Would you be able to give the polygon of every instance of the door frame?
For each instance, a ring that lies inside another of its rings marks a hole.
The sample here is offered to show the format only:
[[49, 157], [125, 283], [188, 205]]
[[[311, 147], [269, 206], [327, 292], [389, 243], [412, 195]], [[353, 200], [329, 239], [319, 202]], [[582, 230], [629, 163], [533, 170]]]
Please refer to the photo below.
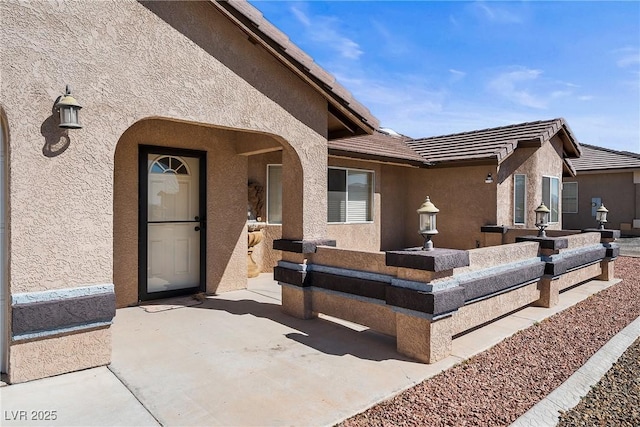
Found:
[[[172, 297], [206, 291], [206, 215], [207, 211], [206, 194], [206, 178], [207, 152], [187, 149], [147, 145], [139, 145], [138, 180], [138, 269], [138, 301], [144, 301]], [[199, 199], [200, 235], [200, 284], [196, 287], [147, 293], [148, 245], [148, 154], [194, 157], [199, 159]]]

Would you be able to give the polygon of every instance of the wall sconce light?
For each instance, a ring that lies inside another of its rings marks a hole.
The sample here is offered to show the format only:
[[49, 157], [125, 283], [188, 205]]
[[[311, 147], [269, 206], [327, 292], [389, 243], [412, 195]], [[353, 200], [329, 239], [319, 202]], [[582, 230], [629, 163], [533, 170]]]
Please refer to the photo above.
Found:
[[536, 217], [536, 221], [535, 225], [539, 230], [538, 237], [546, 237], [545, 228], [549, 225], [548, 223], [550, 211], [543, 202], [539, 207], [535, 209]]
[[436, 216], [439, 210], [430, 200], [429, 196], [427, 196], [424, 202], [417, 211], [419, 218], [419, 223], [420, 227], [419, 232], [425, 240], [422, 250], [429, 251], [434, 250], [433, 243], [431, 240], [432, 236], [438, 234], [436, 227]]
[[73, 96], [72, 98], [69, 85], [66, 85], [65, 95], [59, 96], [53, 108], [59, 111], [60, 119], [59, 127], [66, 129], [80, 129], [82, 126], [79, 121], [79, 111], [82, 107]]
[[599, 228], [600, 230], [604, 230], [604, 225], [607, 221], [607, 219], [608, 209], [604, 206], [603, 202], [600, 207], [597, 209], [596, 214], [596, 219], [599, 223]]
[[493, 178], [491, 173], [489, 173], [485, 179], [485, 183], [489, 184], [493, 183]]

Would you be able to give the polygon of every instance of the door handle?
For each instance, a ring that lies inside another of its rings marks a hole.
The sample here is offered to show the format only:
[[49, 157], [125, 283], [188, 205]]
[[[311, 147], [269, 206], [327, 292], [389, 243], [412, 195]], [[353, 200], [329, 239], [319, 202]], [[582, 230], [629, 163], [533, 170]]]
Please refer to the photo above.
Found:
[[201, 229], [201, 227], [199, 226], [195, 226], [194, 229], [196, 231], [200, 231]]

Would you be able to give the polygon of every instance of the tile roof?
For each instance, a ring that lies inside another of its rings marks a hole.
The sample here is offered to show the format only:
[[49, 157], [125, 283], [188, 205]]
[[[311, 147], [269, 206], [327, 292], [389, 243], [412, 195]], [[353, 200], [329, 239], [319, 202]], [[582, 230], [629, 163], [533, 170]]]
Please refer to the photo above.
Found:
[[329, 154], [338, 155], [391, 162], [395, 162], [406, 163], [416, 165], [424, 165], [426, 162], [424, 158], [410, 148], [405, 142], [411, 138], [404, 136], [392, 136], [383, 132], [375, 131], [373, 135], [369, 135], [333, 140], [328, 142]]
[[431, 164], [485, 160], [494, 160], [500, 163], [510, 155], [517, 147], [534, 146], [540, 146], [562, 130], [566, 136], [564, 149], [568, 157], [578, 157], [580, 153], [580, 146], [563, 118], [549, 120], [532, 122], [500, 127], [441, 136], [410, 140], [406, 142], [411, 148], [421, 155]]
[[370, 133], [379, 126], [379, 122], [364, 105], [357, 101], [348, 90], [336, 81], [335, 77], [315, 63], [311, 57], [298, 47], [282, 32], [265, 18], [260, 11], [244, 0], [234, 0], [228, 1], [210, 0], [221, 10], [238, 20], [237, 24], [243, 24], [242, 29], [262, 41], [264, 47], [274, 55], [280, 57], [281, 61], [295, 72], [305, 77], [329, 102], [333, 107], [346, 116], [361, 122], [366, 133]]
[[633, 169], [640, 169], [640, 153], [634, 153], [623, 151], [618, 151], [601, 147], [586, 144], [582, 144], [583, 153], [581, 157], [577, 159], [572, 159], [571, 162], [575, 168], [579, 175], [580, 171], [610, 170]]

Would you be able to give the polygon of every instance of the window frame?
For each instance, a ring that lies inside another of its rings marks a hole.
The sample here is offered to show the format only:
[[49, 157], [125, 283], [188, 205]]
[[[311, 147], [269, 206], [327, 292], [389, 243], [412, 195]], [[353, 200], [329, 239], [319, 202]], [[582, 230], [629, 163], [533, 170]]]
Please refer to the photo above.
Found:
[[[266, 187], [265, 210], [265, 214], [266, 220], [265, 222], [269, 225], [282, 225], [282, 219], [283, 215], [282, 208], [282, 201], [281, 199], [280, 214], [280, 222], [272, 222], [270, 218], [270, 192], [271, 194], [270, 185], [270, 167], [280, 167], [282, 177], [282, 164], [274, 163], [270, 163], [266, 165]], [[282, 199], [283, 186], [282, 185], [282, 180], [281, 178], [280, 193], [281, 193], [280, 198]]]
[[[549, 224], [559, 224], [562, 212], [561, 209], [562, 190], [560, 185], [561, 181], [559, 177], [550, 175], [542, 175], [542, 197], [543, 201], [551, 211], [549, 215]], [[552, 185], [550, 185], [555, 179], [558, 183], [558, 205], [556, 210], [558, 217], [554, 222], [553, 220], [553, 207], [551, 203], [552, 195]], [[549, 200], [544, 200], [544, 179], [547, 178], [550, 180], [549, 185]]]
[[[571, 181], [569, 182], [563, 182], [562, 187], [562, 194], [563, 198], [562, 209], [562, 214], [578, 214], [579, 212], [579, 186], [577, 181]], [[565, 193], [564, 188], [565, 185], [575, 185], [575, 211], [566, 211], [565, 208], [564, 197]]]
[[[328, 200], [328, 195], [329, 191], [328, 184], [328, 180], [329, 170], [333, 169], [336, 170], [345, 170], [345, 192], [346, 196], [345, 217], [346, 221], [329, 221], [329, 207], [327, 203], [327, 224], [333, 225], [340, 224], [369, 224], [374, 222], [374, 205], [375, 183], [375, 172], [374, 170], [334, 166], [327, 166], [327, 186], [326, 190], [327, 194], [327, 202]], [[371, 219], [361, 221], [349, 221], [348, 200], [349, 202], [348, 193], [348, 181], [349, 171], [368, 173], [371, 178], [369, 196], [369, 211], [367, 216]]]
[[[513, 208], [513, 221], [514, 225], [526, 225], [527, 217], [527, 174], [514, 174], [514, 179], [513, 184], [514, 182], [513, 195], [514, 199]], [[523, 203], [523, 222], [516, 222], [516, 206], [517, 201], [516, 198], [516, 192], [517, 188], [516, 183], [516, 178], [520, 176], [524, 177]]]

